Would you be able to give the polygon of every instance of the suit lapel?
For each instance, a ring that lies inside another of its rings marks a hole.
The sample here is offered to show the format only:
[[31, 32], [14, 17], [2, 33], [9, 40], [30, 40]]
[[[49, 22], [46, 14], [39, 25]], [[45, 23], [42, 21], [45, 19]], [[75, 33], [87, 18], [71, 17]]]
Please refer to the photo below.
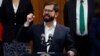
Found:
[[92, 19], [93, 14], [95, 7], [94, 9], [95, 5], [95, 0], [88, 0], [88, 25], [91, 21], [91, 17]]
[[41, 26], [41, 34], [44, 34], [45, 32], [45, 28], [43, 23]]
[[60, 31], [59, 28], [59, 24], [57, 24], [55, 29], [54, 34], [53, 36], [51, 45], [49, 51], [51, 52], [55, 50], [52, 48], [56, 48], [54, 47], [55, 43], [56, 42], [54, 42], [57, 37], [58, 39], [59, 31]]
[[[76, 18], [77, 20], [76, 15], [76, 10], [77, 4], [77, 0], [74, 0], [74, 2], [75, 2], [73, 6], [75, 7], [74, 12], [75, 10], [74, 15], [75, 13], [75, 18], [73, 19], [73, 23], [74, 23], [72, 28], [75, 30], [77, 30], [76, 29]], [[76, 32], [77, 31], [75, 31], [75, 32]], [[74, 27], [75, 27], [75, 28], [74, 28]]]
[[91, 9], [91, 3], [90, 5], [91, 1], [89, 0], [88, 1], [88, 18], [87, 16], [88, 20], [88, 24], [89, 22], [89, 17]]
[[58, 25], [57, 23], [53, 36], [52, 41], [54, 41], [57, 36], [58, 32]]
[[16, 14], [18, 14], [19, 10], [20, 9], [22, 4], [23, 4], [23, 0], [20, 0], [19, 3], [18, 8]]
[[44, 25], [45, 24], [41, 24], [38, 28], [39, 28], [38, 31], [38, 35], [41, 43], [41, 37], [42, 39], [41, 35], [44, 34], [44, 28], [45, 30]]
[[54, 41], [55, 39], [55, 37], [56, 39], [59, 34], [59, 25], [57, 23], [54, 33], [52, 40]]
[[68, 13], [69, 15], [68, 20], [70, 25], [68, 26], [71, 27], [73, 31], [76, 31], [76, 6], [77, 0], [70, 0], [69, 3], [69, 8], [67, 9], [69, 9]]
[[[41, 37], [42, 39], [41, 35], [44, 34], [45, 29], [44, 31], [45, 28], [44, 27], [44, 23], [42, 24], [38, 27], [40, 29], [37, 29], [41, 32], [38, 32], [38, 33], [40, 37], [39, 36], [40, 41], [39, 41], [41, 45]], [[42, 51], [46, 51], [46, 46], [42, 45], [40, 46]]]
[[15, 14], [14, 11], [13, 7], [12, 0], [8, 0], [8, 7], [9, 11], [10, 11], [14, 14]]
[[20, 0], [19, 3], [18, 8], [16, 13], [14, 11], [12, 0], [10, 0], [11, 9], [14, 15], [15, 14], [17, 14], [20, 8], [23, 3], [21, 2], [24, 0]]

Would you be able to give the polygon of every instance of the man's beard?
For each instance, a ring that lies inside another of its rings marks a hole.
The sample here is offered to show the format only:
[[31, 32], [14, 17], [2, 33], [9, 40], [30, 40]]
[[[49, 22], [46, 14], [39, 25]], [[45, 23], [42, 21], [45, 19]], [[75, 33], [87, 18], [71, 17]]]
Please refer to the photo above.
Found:
[[[54, 20], [54, 17], [47, 14], [43, 16], [43, 20], [46, 22], [50, 22]], [[47, 18], [46, 19], [46, 17], [47, 17]]]

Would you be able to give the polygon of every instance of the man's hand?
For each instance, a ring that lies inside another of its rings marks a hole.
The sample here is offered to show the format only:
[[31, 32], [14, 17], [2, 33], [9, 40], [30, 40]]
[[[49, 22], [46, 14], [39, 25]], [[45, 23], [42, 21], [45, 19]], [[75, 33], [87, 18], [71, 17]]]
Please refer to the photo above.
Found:
[[32, 22], [34, 17], [36, 17], [31, 13], [27, 15], [27, 22], [31, 23]]
[[32, 21], [33, 23], [33, 19], [35, 16], [31, 13], [27, 15], [27, 20], [24, 24], [25, 27], [28, 27], [29, 26]]
[[73, 51], [68, 51], [68, 55], [71, 56], [75, 56], [75, 52]]

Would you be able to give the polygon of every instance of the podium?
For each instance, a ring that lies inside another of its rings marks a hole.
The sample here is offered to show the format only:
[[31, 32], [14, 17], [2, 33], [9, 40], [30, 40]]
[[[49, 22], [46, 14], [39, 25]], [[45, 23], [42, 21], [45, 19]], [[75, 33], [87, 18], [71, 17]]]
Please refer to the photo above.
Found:
[[26, 53], [28, 54], [24, 54], [21, 56], [69, 56], [67, 54], [59, 53], [49, 52], [47, 53], [43, 52], [39, 52], [30, 54]]
[[55, 54], [55, 52], [37, 52], [37, 54], [39, 54], [41, 56], [50, 56]]
[[64, 52], [50, 52], [52, 51], [49, 52], [47, 48], [49, 46], [50, 48], [52, 41], [53, 35], [51, 34], [49, 34], [48, 41], [45, 41], [45, 34], [41, 34], [41, 45], [42, 45], [46, 47], [44, 52], [44, 49], [43, 52], [39, 51], [41, 52], [37, 51], [36, 51], [31, 54], [25, 54], [21, 56], [67, 56], [69, 55], [62, 53]]

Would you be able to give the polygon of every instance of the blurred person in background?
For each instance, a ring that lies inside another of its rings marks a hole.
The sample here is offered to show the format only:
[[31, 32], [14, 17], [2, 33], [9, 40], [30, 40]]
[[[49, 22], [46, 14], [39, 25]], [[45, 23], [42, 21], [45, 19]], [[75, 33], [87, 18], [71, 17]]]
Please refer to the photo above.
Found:
[[95, 11], [94, 16], [92, 19], [92, 21], [90, 27], [90, 35], [89, 33], [90, 37], [91, 43], [92, 46], [90, 56], [100, 56], [100, 0], [96, 0], [96, 7]]
[[26, 48], [27, 44], [26, 43], [22, 43], [17, 41], [16, 40], [17, 33], [19, 29], [21, 26], [22, 24], [23, 26], [23, 24], [26, 20], [27, 16], [32, 14], [33, 12], [33, 8], [31, 2], [31, 0], [3, 0], [1, 7], [1, 11], [0, 16], [1, 16], [0, 21], [4, 27], [3, 38], [3, 44], [4, 56], [19, 56], [25, 52], [27, 51], [25, 50], [27, 47]]
[[92, 17], [93, 19], [94, 8], [95, 10], [94, 6], [95, 8], [95, 0], [69, 0], [68, 5], [67, 7], [69, 8], [64, 11], [68, 10], [69, 11], [65, 12], [65, 16], [68, 16], [68, 18], [65, 18], [66, 20], [65, 24], [66, 22], [66, 26], [70, 27], [71, 31], [72, 37], [73, 38], [75, 42], [75, 46], [77, 50], [77, 56], [89, 56], [90, 50], [91, 45], [90, 47], [90, 43], [89, 39], [90, 41], [88, 33], [89, 33], [88, 29], [89, 31], [89, 27]]

